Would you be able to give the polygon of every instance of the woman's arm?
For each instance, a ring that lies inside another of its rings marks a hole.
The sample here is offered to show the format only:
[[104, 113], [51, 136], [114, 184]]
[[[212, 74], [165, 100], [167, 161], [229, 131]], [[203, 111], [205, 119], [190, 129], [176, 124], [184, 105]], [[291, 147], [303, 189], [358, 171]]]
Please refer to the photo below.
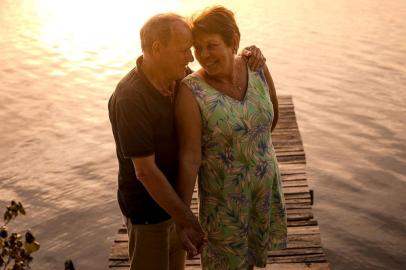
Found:
[[177, 94], [175, 106], [175, 114], [179, 148], [179, 169], [176, 190], [179, 196], [187, 206], [190, 206], [191, 201], [197, 176], [201, 161], [201, 117], [199, 108], [190, 88], [182, 82]]
[[268, 68], [266, 64], [265, 64], [263, 68], [264, 74], [268, 85], [270, 97], [273, 105], [274, 114], [274, 118], [272, 124], [271, 131], [273, 131], [278, 121], [279, 116], [278, 101], [274, 84], [270, 73]]

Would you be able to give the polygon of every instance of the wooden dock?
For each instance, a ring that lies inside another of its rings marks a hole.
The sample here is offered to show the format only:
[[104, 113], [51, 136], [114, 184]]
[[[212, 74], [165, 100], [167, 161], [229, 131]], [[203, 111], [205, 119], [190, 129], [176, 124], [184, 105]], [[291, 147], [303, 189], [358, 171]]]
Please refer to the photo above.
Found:
[[[279, 104], [279, 120], [277, 126], [272, 134], [273, 142], [282, 176], [283, 187], [288, 216], [288, 248], [283, 250], [269, 252], [267, 270], [302, 270], [306, 269], [315, 270], [329, 270], [330, 268], [322, 247], [320, 233], [317, 221], [314, 219], [312, 211], [313, 197], [313, 192], [309, 188], [306, 176], [305, 167], [306, 162], [304, 150], [295, 114], [292, 98], [291, 96], [278, 96]], [[127, 248], [128, 250], [128, 240], [125, 227], [119, 229], [112, 247], [109, 259], [109, 267], [118, 270], [127, 270], [129, 266]], [[186, 261], [186, 270], [201, 270], [200, 258], [189, 260]], [[191, 209], [197, 216], [198, 204], [196, 189], [192, 201]]]

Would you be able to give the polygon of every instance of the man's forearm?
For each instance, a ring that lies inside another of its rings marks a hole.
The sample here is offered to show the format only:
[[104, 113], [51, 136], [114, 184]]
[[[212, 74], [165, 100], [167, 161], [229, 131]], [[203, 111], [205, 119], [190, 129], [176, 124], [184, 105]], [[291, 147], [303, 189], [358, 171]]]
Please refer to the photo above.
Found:
[[150, 170], [141, 181], [148, 192], [151, 196], [158, 204], [161, 207], [169, 214], [171, 215], [175, 222], [182, 224], [185, 220], [191, 213], [189, 208], [185, 204], [179, 197], [162, 172], [156, 167]]
[[157, 166], [149, 164], [148, 169], [143, 170], [139, 178], [148, 192], [155, 201], [172, 216], [173, 219], [176, 224], [178, 229], [181, 229], [183, 238], [182, 242], [188, 252], [195, 255], [199, 252], [199, 248], [204, 244], [204, 234], [197, 219], [191, 211], [179, 197], [164, 175]]

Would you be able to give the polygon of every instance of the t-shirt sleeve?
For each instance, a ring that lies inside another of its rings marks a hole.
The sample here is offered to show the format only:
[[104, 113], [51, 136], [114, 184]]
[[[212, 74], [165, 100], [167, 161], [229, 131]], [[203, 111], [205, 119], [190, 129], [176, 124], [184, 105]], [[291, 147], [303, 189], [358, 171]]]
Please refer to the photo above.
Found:
[[140, 102], [136, 102], [130, 99], [122, 99], [117, 105], [116, 124], [117, 122], [117, 132], [120, 142], [120, 146], [123, 154], [126, 158], [147, 156], [154, 153], [153, 134], [153, 128], [150, 114], [149, 114], [145, 105]]

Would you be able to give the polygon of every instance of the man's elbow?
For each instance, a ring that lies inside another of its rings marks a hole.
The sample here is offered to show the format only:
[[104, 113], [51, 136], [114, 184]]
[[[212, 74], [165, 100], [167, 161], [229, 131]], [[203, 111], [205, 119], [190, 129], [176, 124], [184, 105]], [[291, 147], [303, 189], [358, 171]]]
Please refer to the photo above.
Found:
[[144, 182], [145, 178], [147, 177], [147, 173], [145, 171], [139, 170], [135, 170], [136, 177], [139, 181]]
[[153, 177], [153, 171], [146, 168], [138, 168], [140, 169], [135, 168], [135, 171], [136, 177], [140, 182], [144, 184], [150, 181]]

